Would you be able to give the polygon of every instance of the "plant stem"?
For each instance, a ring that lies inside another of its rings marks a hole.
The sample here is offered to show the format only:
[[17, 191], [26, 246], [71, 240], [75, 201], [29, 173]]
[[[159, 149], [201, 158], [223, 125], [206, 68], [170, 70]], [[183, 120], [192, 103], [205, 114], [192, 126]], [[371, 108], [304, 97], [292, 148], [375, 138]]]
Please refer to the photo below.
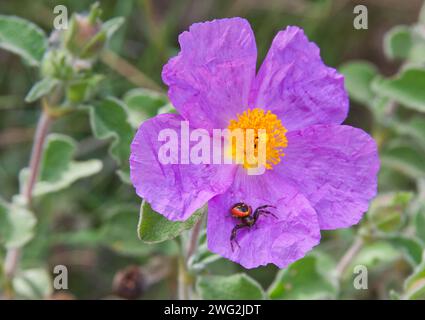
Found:
[[101, 56], [101, 60], [106, 64], [112, 69], [123, 76], [129, 81], [135, 85], [139, 87], [144, 87], [158, 92], [163, 94], [163, 91], [161, 87], [146, 75], [128, 62], [127, 61], [111, 51], [104, 51]]
[[27, 206], [31, 208], [33, 190], [39, 173], [41, 159], [43, 151], [44, 142], [48, 132], [52, 119], [47, 113], [47, 112], [43, 110], [38, 123], [34, 140], [30, 161], [29, 168], [29, 178], [27, 183], [24, 189], [23, 194], [27, 202]]
[[178, 242], [180, 249], [180, 253], [178, 259], [178, 300], [184, 300], [191, 299], [192, 293], [191, 287], [193, 283], [193, 279], [191, 274], [189, 274], [187, 268], [189, 259], [190, 259], [196, 250], [198, 242], [199, 234], [201, 230], [202, 224], [202, 217], [195, 225], [192, 230], [190, 238], [188, 245], [187, 253], [185, 255], [185, 248], [183, 239], [180, 237]]
[[344, 274], [346, 270], [352, 261], [357, 255], [362, 248], [364, 243], [363, 239], [359, 236], [358, 236], [340, 260], [335, 269], [336, 276], [339, 282], [340, 281], [341, 281]]
[[181, 253], [178, 258], [178, 299], [181, 300], [188, 300], [189, 298], [189, 292], [187, 284], [187, 275], [186, 264], [184, 260], [184, 257]]
[[[27, 182], [22, 191], [22, 196], [24, 197], [26, 206], [29, 208], [31, 207], [33, 190], [39, 173], [41, 159], [43, 151], [43, 147], [52, 119], [47, 113], [47, 112], [43, 110], [38, 122], [34, 140], [29, 165], [29, 177]], [[11, 288], [11, 283], [16, 272], [19, 262], [21, 254], [21, 248], [11, 248], [7, 250], [4, 265], [4, 272], [6, 280], [6, 295], [12, 298], [13, 294]]]
[[191, 235], [191, 236], [187, 253], [187, 257], [186, 261], [190, 261], [189, 260], [197, 249], [199, 234], [201, 230], [202, 222], [202, 220], [204, 219], [200, 218], [193, 228]]

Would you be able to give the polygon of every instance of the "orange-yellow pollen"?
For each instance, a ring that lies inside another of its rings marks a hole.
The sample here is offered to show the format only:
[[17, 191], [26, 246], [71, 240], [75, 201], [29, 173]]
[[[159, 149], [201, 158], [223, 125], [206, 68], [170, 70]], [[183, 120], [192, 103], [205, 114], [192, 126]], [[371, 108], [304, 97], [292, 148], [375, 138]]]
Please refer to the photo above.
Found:
[[[248, 147], [245, 142], [242, 154], [244, 158], [243, 161], [244, 168], [252, 168], [258, 166], [261, 156], [259, 158], [259, 149], [265, 152], [265, 163], [262, 163], [266, 169], [272, 169], [273, 166], [279, 163], [284, 155], [283, 149], [287, 147], [286, 129], [282, 124], [280, 119], [270, 111], [266, 111], [260, 108], [256, 108], [252, 109], [248, 109], [241, 114], [238, 114], [236, 120], [231, 120], [229, 124], [228, 129], [232, 132], [237, 129], [242, 129], [244, 141], [247, 141], [246, 137], [248, 129], [252, 129], [254, 133], [254, 145]], [[231, 148], [232, 157], [235, 158], [237, 153], [237, 145], [232, 141]], [[252, 164], [252, 161], [248, 161], [248, 153], [252, 150], [255, 159], [258, 159], [257, 163]], [[265, 144], [263, 149], [259, 148], [259, 139]]]

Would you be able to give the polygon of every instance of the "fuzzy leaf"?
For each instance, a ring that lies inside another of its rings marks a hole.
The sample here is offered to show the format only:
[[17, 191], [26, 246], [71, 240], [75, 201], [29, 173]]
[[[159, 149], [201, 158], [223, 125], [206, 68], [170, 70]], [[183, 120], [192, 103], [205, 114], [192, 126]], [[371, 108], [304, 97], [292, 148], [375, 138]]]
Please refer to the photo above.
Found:
[[204, 210], [202, 208], [195, 212], [188, 220], [181, 222], [170, 221], [160, 214], [154, 211], [146, 201], [143, 201], [141, 207], [138, 228], [138, 235], [141, 240], [148, 243], [156, 243], [172, 239], [176, 237], [185, 230], [192, 228], [197, 221], [201, 218]]
[[374, 91], [380, 95], [388, 97], [398, 102], [406, 107], [422, 112], [425, 112], [425, 70], [420, 68], [411, 68], [402, 71], [399, 75], [393, 78], [386, 79], [384, 78], [376, 78], [372, 85]]
[[265, 294], [260, 284], [246, 274], [237, 274], [229, 276], [203, 276], [199, 277], [196, 286], [198, 294], [204, 299], [221, 300], [257, 300], [265, 298]]
[[[421, 263], [415, 268], [413, 274], [406, 279], [404, 285], [404, 289], [405, 293], [403, 296], [404, 299], [415, 300], [421, 299], [421, 300], [425, 299], [425, 258], [423, 258]], [[423, 256], [425, 257], [425, 252]]]
[[396, 236], [392, 236], [385, 239], [397, 249], [401, 251], [404, 255], [406, 259], [412, 266], [416, 266], [421, 262], [422, 256], [422, 252], [423, 250], [421, 241], [416, 238], [402, 235], [398, 235]]
[[103, 76], [96, 74], [94, 74], [89, 76], [79, 79], [74, 80], [70, 82], [67, 88], [66, 96], [68, 101], [72, 103], [77, 104], [87, 101], [93, 97], [99, 83], [103, 80]]
[[151, 90], [145, 89], [133, 89], [125, 94], [124, 100], [128, 108], [129, 116], [129, 120], [134, 128], [138, 128], [142, 122], [148, 118], [155, 116], [162, 107], [169, 103], [167, 97], [156, 92]]
[[107, 243], [116, 251], [122, 254], [139, 256], [143, 256], [151, 251], [152, 247], [148, 245], [141, 245], [137, 233], [134, 227], [137, 223], [137, 210], [132, 206], [119, 206], [119, 207], [111, 209], [106, 220], [105, 220], [99, 233], [99, 236], [102, 240], [103, 244]]
[[422, 205], [418, 210], [415, 216], [414, 224], [416, 233], [416, 236], [420, 239], [425, 243], [425, 205]]
[[412, 40], [410, 28], [407, 26], [396, 26], [386, 33], [384, 40], [384, 51], [387, 57], [391, 59], [407, 59], [412, 46]]
[[37, 26], [33, 23], [19, 17], [0, 15], [0, 48], [10, 51], [20, 56], [32, 66], [38, 66], [40, 63], [47, 46], [47, 39], [44, 32]]
[[314, 299], [335, 298], [337, 291], [337, 287], [336, 283], [332, 278], [328, 271], [333, 269], [333, 262], [328, 257], [321, 254], [316, 254], [314, 255], [310, 255], [302, 259], [295, 262], [288, 267], [279, 271], [274, 281], [270, 287], [268, 293], [271, 299]]
[[425, 2], [424, 2], [421, 8], [419, 16], [419, 22], [423, 25], [425, 25]]
[[[68, 136], [57, 134], [51, 134], [47, 137], [42, 157], [40, 171], [39, 179], [35, 185], [32, 196], [36, 197], [61, 190], [66, 188], [79, 179], [90, 176], [100, 171], [102, 167], [102, 163], [98, 160], [76, 161], [72, 160], [76, 146], [76, 142]], [[21, 190], [25, 186], [28, 175], [28, 168], [21, 170]]]
[[30, 241], [34, 234], [34, 228], [36, 224], [36, 219], [32, 212], [14, 203], [10, 204], [4, 202], [0, 200], [0, 243], [4, 244], [6, 248], [15, 248], [20, 247]]
[[424, 151], [425, 149], [425, 117], [416, 116], [411, 119], [412, 120], [400, 122], [394, 122], [393, 125], [398, 134], [407, 136], [413, 138], [418, 144], [422, 145]]
[[396, 248], [386, 241], [376, 241], [372, 243], [365, 244], [358, 254], [353, 260], [348, 269], [347, 267], [347, 274], [352, 274], [354, 266], [358, 265], [362, 265], [368, 268], [377, 268], [387, 264], [391, 263], [400, 257], [400, 252]]
[[124, 24], [125, 20], [125, 18], [123, 17], [115, 17], [111, 19], [106, 21], [102, 24], [102, 30], [106, 32], [106, 35], [108, 39], [111, 38], [114, 33]]
[[415, 148], [408, 145], [396, 145], [398, 146], [393, 146], [383, 151], [381, 155], [381, 159], [382, 165], [395, 170], [402, 173], [407, 176], [413, 179], [418, 179], [425, 176], [425, 162], [423, 161], [424, 157], [423, 153]]
[[31, 300], [35, 299], [38, 300], [47, 298], [51, 294], [53, 290], [52, 285], [52, 281], [49, 274], [46, 270], [42, 269], [29, 269], [18, 273], [16, 277], [13, 280], [13, 284], [14, 290], [18, 299], [27, 299]]
[[210, 264], [222, 258], [218, 255], [209, 251], [207, 244], [207, 240], [206, 231], [203, 231], [199, 239], [198, 244], [197, 250], [188, 262], [189, 268], [194, 271], [199, 272], [207, 267]]
[[29, 103], [33, 102], [37, 100], [51, 92], [53, 89], [59, 82], [57, 79], [49, 78], [44, 78], [33, 85], [33, 86], [25, 98], [25, 102]]
[[368, 62], [364, 61], [352, 61], [341, 66], [340, 71], [345, 77], [345, 85], [352, 99], [365, 105], [369, 105], [372, 101], [374, 99], [375, 95], [371, 88], [371, 83], [373, 79], [377, 76], [377, 71], [376, 67], [372, 64]]
[[402, 223], [405, 219], [405, 211], [411, 200], [414, 194], [410, 192], [396, 192], [383, 194], [378, 195], [372, 202], [368, 212], [368, 216], [372, 222], [375, 227], [382, 232], [393, 232], [397, 230], [401, 227]]
[[91, 125], [94, 136], [99, 139], [111, 139], [112, 141], [109, 151], [111, 155], [121, 167], [122, 173], [126, 177], [129, 173], [129, 165], [128, 161], [130, 153], [130, 145], [133, 139], [134, 131], [129, 122], [128, 119], [126, 107], [122, 102], [114, 98], [108, 98], [98, 102], [89, 107]]

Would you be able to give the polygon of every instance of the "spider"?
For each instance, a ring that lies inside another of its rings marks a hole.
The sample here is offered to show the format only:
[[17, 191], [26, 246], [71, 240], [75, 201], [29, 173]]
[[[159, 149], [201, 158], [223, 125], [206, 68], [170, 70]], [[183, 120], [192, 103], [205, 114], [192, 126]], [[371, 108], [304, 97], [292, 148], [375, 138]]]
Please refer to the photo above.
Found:
[[240, 246], [236, 239], [237, 233], [238, 230], [246, 227], [250, 228], [255, 225], [257, 221], [261, 214], [270, 215], [277, 219], [276, 215], [265, 209], [270, 208], [276, 208], [275, 206], [269, 205], [264, 205], [257, 207], [252, 214], [252, 207], [244, 202], [238, 202], [231, 207], [230, 212], [233, 217], [241, 220], [241, 223], [236, 224], [232, 230], [230, 240], [232, 251], [234, 251], [234, 244], [235, 242], [240, 249]]

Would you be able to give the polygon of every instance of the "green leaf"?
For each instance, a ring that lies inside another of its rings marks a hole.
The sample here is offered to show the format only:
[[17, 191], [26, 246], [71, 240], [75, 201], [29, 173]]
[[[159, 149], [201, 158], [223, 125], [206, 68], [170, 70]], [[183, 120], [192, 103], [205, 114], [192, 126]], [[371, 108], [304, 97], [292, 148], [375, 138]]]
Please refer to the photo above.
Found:
[[26, 299], [31, 300], [38, 299], [36, 300], [44, 299], [51, 295], [53, 290], [52, 285], [52, 281], [49, 274], [46, 270], [42, 269], [29, 269], [22, 272], [19, 272], [13, 280], [13, 287], [16, 295], [18, 299]]
[[0, 243], [4, 244], [6, 248], [16, 248], [24, 245], [31, 240], [34, 234], [34, 228], [36, 224], [36, 219], [32, 212], [15, 203], [9, 204], [1, 200], [0, 201]]
[[128, 205], [126, 206], [121, 206], [111, 209], [108, 215], [102, 225], [99, 236], [103, 244], [107, 244], [118, 253], [129, 255], [142, 256], [147, 254], [151, 251], [152, 246], [140, 244], [137, 232], [134, 228], [137, 224], [138, 217], [137, 213], [138, 209]]
[[425, 38], [423, 32], [423, 26], [419, 25], [417, 25], [412, 27], [411, 32], [412, 41], [412, 45], [411, 49], [409, 53], [408, 62], [411, 62], [413, 66], [414, 65], [422, 65], [425, 61], [425, 54], [424, 56], [425, 48]]
[[193, 256], [189, 258], [188, 264], [189, 268], [195, 272], [199, 272], [205, 269], [209, 264], [221, 259], [221, 256], [218, 255], [209, 251], [207, 244], [207, 237], [206, 232], [207, 231], [203, 230], [199, 240], [197, 249]]
[[393, 290], [390, 290], [389, 293], [390, 300], [401, 300], [401, 298], [400, 294]]
[[125, 175], [129, 173], [129, 166], [128, 161], [130, 153], [130, 145], [133, 139], [134, 131], [129, 122], [126, 107], [124, 103], [114, 98], [107, 98], [107, 99], [100, 101], [89, 107], [91, 125], [94, 136], [99, 139], [113, 139], [109, 150], [111, 155], [121, 167], [121, 168]]
[[396, 26], [387, 33], [384, 39], [384, 50], [386, 55], [391, 59], [396, 59], [405, 60], [408, 62], [415, 64], [422, 64], [425, 60], [425, 56], [423, 53], [425, 50], [425, 38], [423, 35], [423, 26], [419, 25], [416, 25], [411, 27], [407, 26]]
[[322, 254], [313, 254], [295, 262], [288, 267], [279, 271], [269, 289], [268, 293], [271, 299], [316, 299], [335, 298], [338, 290], [336, 282], [328, 271], [333, 269], [333, 262], [326, 256]]
[[33, 86], [25, 98], [25, 102], [29, 103], [33, 102], [50, 93], [59, 82], [57, 79], [49, 78], [44, 78], [33, 85]]
[[372, 202], [368, 212], [368, 216], [373, 224], [379, 231], [384, 232], [393, 232], [399, 229], [405, 219], [405, 211], [413, 197], [413, 193], [409, 192], [395, 192], [391, 193], [387, 193], [378, 195]]
[[371, 88], [372, 80], [376, 77], [378, 73], [376, 67], [372, 64], [368, 62], [358, 60], [360, 61], [353, 61], [345, 64], [340, 67], [340, 72], [344, 75], [345, 79], [345, 85], [350, 95], [350, 97], [356, 101], [365, 105], [369, 105], [372, 101], [374, 99], [375, 95]]
[[374, 268], [378, 268], [389, 263], [393, 262], [400, 257], [400, 251], [398, 250], [392, 245], [386, 241], [381, 240], [370, 243], [366, 243], [363, 247], [346, 270], [347, 274], [352, 273], [354, 266], [358, 265], [362, 265], [370, 269]]
[[158, 110], [158, 114], [162, 114], [171, 113], [177, 114], [178, 113], [177, 111], [171, 103], [168, 103], [166, 104]]
[[423, 25], [425, 25], [425, 2], [424, 2], [421, 8], [419, 16], [419, 20], [418, 21]]
[[414, 221], [415, 230], [416, 232], [416, 236], [420, 239], [425, 243], [425, 205], [422, 205], [418, 210], [416, 213]]
[[416, 116], [407, 122], [403, 121], [393, 122], [393, 126], [398, 134], [407, 136], [413, 138], [417, 142], [422, 145], [422, 146], [425, 151], [425, 117]]
[[425, 176], [425, 162], [423, 161], [424, 157], [423, 153], [418, 150], [414, 147], [412, 147], [406, 144], [407, 145], [399, 145], [391, 146], [387, 149], [382, 151], [381, 156], [381, 161], [382, 165], [392, 169], [400, 172], [413, 179], [418, 179]]
[[198, 220], [202, 217], [204, 210], [202, 208], [195, 212], [188, 220], [182, 222], [170, 221], [160, 214], [154, 211], [146, 201], [143, 201], [141, 207], [138, 228], [138, 235], [141, 240], [148, 243], [156, 243], [165, 241], [177, 237], [180, 233], [193, 227]]
[[105, 242], [98, 229], [83, 229], [79, 230], [73, 230], [69, 232], [62, 232], [52, 235], [52, 241], [56, 244], [70, 246], [89, 247], [87, 248], [93, 247], [104, 244]]
[[265, 294], [260, 284], [246, 274], [237, 274], [229, 276], [200, 276], [197, 281], [196, 286], [198, 294], [204, 299], [219, 300], [254, 300], [265, 299]]
[[[76, 148], [76, 142], [68, 136], [57, 134], [51, 134], [47, 137], [43, 152], [43, 156], [41, 162], [39, 179], [35, 185], [33, 192], [33, 197], [38, 197], [43, 195], [61, 190], [68, 187], [77, 180], [90, 176], [99, 172], [102, 168], [102, 164], [100, 160], [73, 161], [73, 155]], [[28, 175], [28, 168], [21, 170], [21, 189], [25, 187]]]
[[384, 40], [384, 51], [387, 57], [391, 59], [407, 59], [412, 46], [412, 39], [411, 34], [410, 27], [406, 26], [396, 26], [386, 33]]
[[7, 50], [19, 55], [32, 66], [38, 66], [40, 63], [47, 46], [47, 39], [44, 32], [37, 26], [31, 22], [18, 17], [0, 15], [0, 48]]
[[425, 69], [417, 68], [411, 68], [403, 70], [397, 77], [387, 79], [378, 77], [375, 80], [372, 85], [373, 90], [380, 95], [388, 97], [398, 102], [408, 108], [422, 112], [425, 112]]
[[169, 103], [167, 97], [154, 91], [146, 89], [133, 89], [124, 96], [124, 100], [128, 108], [129, 116], [129, 120], [131, 124], [134, 128], [138, 128], [143, 121], [147, 119], [156, 115], [160, 109]]
[[[376, 96], [370, 103], [370, 109], [374, 115], [375, 121], [386, 126], [387, 126], [389, 121], [388, 114], [389, 109], [392, 107], [392, 102], [388, 97]], [[381, 76], [377, 76], [375, 79], [380, 77]]]
[[123, 17], [115, 17], [111, 19], [106, 21], [102, 24], [102, 30], [105, 32], [108, 39], [111, 38], [114, 33], [124, 24], [125, 20], [125, 18]]
[[407, 261], [413, 266], [418, 265], [421, 261], [422, 257], [423, 245], [419, 239], [402, 235], [390, 236], [392, 237], [385, 238], [388, 242], [403, 253]]
[[[406, 279], [404, 285], [404, 289], [405, 293], [403, 295], [403, 299], [415, 300], [420, 299], [425, 299], [425, 259], [423, 258], [421, 263], [415, 268], [413, 274]], [[424, 258], [425, 254], [424, 252]]]
[[94, 74], [87, 77], [80, 79], [76, 79], [69, 83], [66, 94], [68, 101], [75, 104], [81, 103], [91, 99], [94, 95], [99, 84], [104, 78], [102, 75]]

